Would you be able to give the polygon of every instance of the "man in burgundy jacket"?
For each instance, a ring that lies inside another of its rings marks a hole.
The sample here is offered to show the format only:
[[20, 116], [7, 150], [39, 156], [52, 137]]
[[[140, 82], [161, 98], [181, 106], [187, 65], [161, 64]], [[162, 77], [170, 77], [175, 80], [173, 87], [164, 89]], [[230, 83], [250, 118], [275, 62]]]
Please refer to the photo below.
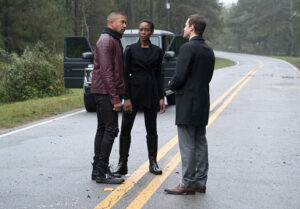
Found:
[[94, 145], [94, 158], [92, 176], [92, 180], [96, 180], [97, 183], [118, 184], [122, 183], [124, 180], [119, 176], [115, 176], [110, 173], [108, 165], [109, 165], [109, 158], [115, 137], [117, 136], [119, 131], [118, 126], [118, 111], [121, 111], [122, 105], [119, 95], [124, 94], [125, 92], [125, 86], [123, 76], [123, 49], [120, 40], [126, 28], [126, 16], [118, 12], [113, 12], [108, 15], [107, 20], [108, 21], [107, 25], [96, 44], [94, 56], [94, 64], [91, 91], [94, 95], [97, 106], [97, 116], [98, 122]]

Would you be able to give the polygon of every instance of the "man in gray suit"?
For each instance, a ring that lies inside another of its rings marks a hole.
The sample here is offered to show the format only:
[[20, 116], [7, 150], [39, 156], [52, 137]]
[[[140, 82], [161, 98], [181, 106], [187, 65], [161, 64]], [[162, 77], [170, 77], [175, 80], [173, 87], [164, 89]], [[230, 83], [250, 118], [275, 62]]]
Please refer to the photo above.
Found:
[[205, 42], [202, 36], [206, 26], [206, 22], [203, 16], [196, 14], [189, 17], [185, 24], [184, 33], [184, 37], [189, 39], [189, 42], [185, 43], [180, 49], [178, 61], [175, 74], [169, 84], [170, 88], [176, 91], [176, 124], [178, 128], [179, 145], [182, 163], [182, 183], [173, 189], [164, 189], [169, 194], [193, 194], [197, 191], [202, 193], [206, 193], [206, 187], [208, 168], [208, 155], [206, 135], [206, 126], [208, 122], [210, 106], [209, 85], [214, 71], [215, 57], [213, 51]]

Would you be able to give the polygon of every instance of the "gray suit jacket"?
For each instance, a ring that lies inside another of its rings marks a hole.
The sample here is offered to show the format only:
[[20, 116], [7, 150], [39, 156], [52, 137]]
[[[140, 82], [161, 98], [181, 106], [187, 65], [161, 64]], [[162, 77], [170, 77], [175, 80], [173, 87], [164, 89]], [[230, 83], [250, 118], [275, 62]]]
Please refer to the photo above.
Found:
[[175, 73], [170, 83], [170, 88], [176, 91], [176, 125], [207, 125], [209, 116], [210, 103], [209, 86], [214, 70], [215, 58], [213, 51], [204, 41], [204, 39], [200, 36], [195, 36], [188, 42], [181, 46]]

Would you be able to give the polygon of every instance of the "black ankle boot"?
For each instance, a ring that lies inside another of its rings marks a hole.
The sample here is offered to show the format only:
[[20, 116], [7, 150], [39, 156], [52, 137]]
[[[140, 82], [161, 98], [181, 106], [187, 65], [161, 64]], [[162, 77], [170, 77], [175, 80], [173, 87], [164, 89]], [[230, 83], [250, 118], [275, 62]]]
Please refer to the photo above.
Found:
[[109, 177], [113, 177], [120, 178], [123, 176], [117, 173], [113, 173], [109, 165], [107, 172], [107, 176]]
[[120, 157], [117, 168], [116, 168], [114, 172], [112, 172], [112, 174], [117, 175], [117, 174], [122, 175], [126, 175], [128, 172], [127, 161], [128, 160], [122, 157]]
[[94, 158], [94, 162], [92, 164], [92, 171], [91, 178], [92, 180], [96, 180], [96, 178], [99, 174], [98, 170], [97, 170], [96, 166], [98, 162], [98, 158], [96, 155]]
[[[92, 173], [91, 178], [92, 180], [96, 180], [97, 176], [99, 176], [99, 169], [98, 171], [97, 166], [98, 160], [95, 160], [94, 158], [94, 162], [92, 164], [93, 168], [92, 169]], [[111, 170], [110, 165], [107, 170], [107, 176], [110, 177], [114, 177], [119, 178], [122, 176], [118, 174], [113, 174]]]
[[107, 172], [108, 169], [103, 169], [105, 168], [100, 167], [99, 162], [96, 166], [97, 172], [98, 170], [98, 176], [97, 174], [96, 181], [97, 183], [112, 184], [121, 184], [125, 181], [124, 180], [123, 178], [120, 178], [113, 176], [108, 175]]
[[153, 159], [151, 155], [151, 158], [149, 155], [149, 171], [154, 174], [156, 175], [160, 175], [162, 174], [162, 170], [158, 167], [158, 165], [156, 161], [156, 157], [154, 158], [153, 156]]
[[162, 170], [159, 168], [156, 160], [157, 154], [157, 149], [158, 139], [157, 135], [155, 136], [147, 136], [147, 145], [148, 149], [149, 163], [149, 171], [154, 174], [156, 175], [160, 175], [162, 174]]
[[128, 162], [129, 150], [131, 141], [131, 137], [129, 136], [120, 136], [119, 151], [119, 156], [120, 154], [119, 161], [118, 165], [116, 169], [112, 174], [117, 175], [115, 174], [124, 175], [128, 173], [127, 160]]

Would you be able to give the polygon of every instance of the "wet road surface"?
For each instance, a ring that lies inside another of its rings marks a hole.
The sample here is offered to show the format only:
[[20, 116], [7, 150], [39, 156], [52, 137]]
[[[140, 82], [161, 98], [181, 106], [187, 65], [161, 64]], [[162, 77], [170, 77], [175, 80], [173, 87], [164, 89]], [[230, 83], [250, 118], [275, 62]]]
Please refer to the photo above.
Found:
[[[175, 106], [168, 106], [165, 114], [158, 116], [159, 153], [159, 164], [165, 174], [161, 176], [154, 176], [148, 172], [147, 161], [147, 152], [143, 114], [138, 112], [132, 133], [132, 142], [128, 164], [130, 175], [126, 176], [127, 180], [122, 186], [98, 184], [90, 179], [93, 150], [93, 140], [96, 128], [96, 114], [78, 110], [13, 129], [0, 132], [0, 209], [23, 209], [56, 208], [60, 209], [77, 208], [142, 208], [186, 209], [191, 208], [216, 209], [251, 209], [255, 208], [266, 209], [300, 209], [300, 125], [300, 75], [294, 67], [287, 63], [276, 59], [258, 56], [229, 53], [216, 52], [217, 56], [234, 60], [237, 65], [215, 71], [211, 86], [211, 113], [207, 133], [210, 166], [206, 194], [175, 196], [165, 194], [163, 189], [176, 186], [181, 180], [181, 166], [174, 122]], [[110, 163], [115, 167], [118, 160], [118, 139], [116, 139], [112, 152]], [[103, 191], [108, 188], [115, 191]]]

